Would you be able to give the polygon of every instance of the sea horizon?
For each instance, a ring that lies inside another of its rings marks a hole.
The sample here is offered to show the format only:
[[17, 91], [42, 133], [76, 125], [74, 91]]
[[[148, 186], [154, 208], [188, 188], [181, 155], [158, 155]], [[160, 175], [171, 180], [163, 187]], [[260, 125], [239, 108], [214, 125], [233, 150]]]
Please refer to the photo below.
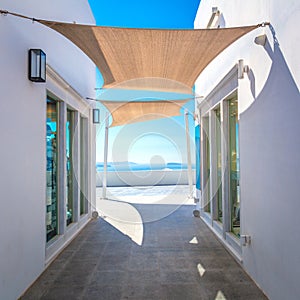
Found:
[[[188, 168], [188, 163], [172, 162], [164, 163], [162, 164], [140, 163], [124, 161], [125, 162], [108, 162], [107, 165], [107, 170], [108, 172], [119, 171], [142, 171], [163, 170], [187, 170]], [[102, 172], [104, 169], [104, 163], [102, 162], [97, 162], [96, 164], [96, 168], [97, 172]], [[192, 164], [192, 169], [195, 169], [195, 164]]]

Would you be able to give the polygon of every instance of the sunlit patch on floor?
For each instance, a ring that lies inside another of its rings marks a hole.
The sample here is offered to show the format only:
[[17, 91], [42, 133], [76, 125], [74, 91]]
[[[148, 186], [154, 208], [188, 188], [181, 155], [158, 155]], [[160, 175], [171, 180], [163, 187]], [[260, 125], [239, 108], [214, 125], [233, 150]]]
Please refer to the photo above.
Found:
[[205, 272], [206, 271], [204, 267], [199, 263], [197, 266], [198, 274], [199, 272], [200, 277], [204, 277], [203, 276]]
[[218, 291], [217, 295], [216, 296], [215, 300], [226, 300], [226, 298], [222, 292], [223, 291]]
[[198, 244], [198, 240], [197, 237], [193, 237], [193, 239], [188, 242], [191, 244]]

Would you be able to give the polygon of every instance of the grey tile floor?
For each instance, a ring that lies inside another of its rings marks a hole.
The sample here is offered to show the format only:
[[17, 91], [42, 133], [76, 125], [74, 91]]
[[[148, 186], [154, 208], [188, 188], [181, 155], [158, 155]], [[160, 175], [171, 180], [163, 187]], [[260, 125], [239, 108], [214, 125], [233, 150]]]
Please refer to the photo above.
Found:
[[[53, 262], [21, 299], [53, 299], [57, 300], [82, 299], [99, 299], [103, 300], [126, 299], [190, 300], [210, 299], [208, 300], [235, 299], [252, 300], [267, 299], [206, 226], [201, 219], [192, 217], [193, 206], [185, 205], [163, 219], [143, 224], [143, 242], [142, 246], [137, 245], [127, 236], [123, 234], [101, 218], [91, 221], [63, 252]], [[149, 209], [153, 211], [161, 209], [162, 205], [150, 205], [134, 204], [135, 208], [143, 213]]]

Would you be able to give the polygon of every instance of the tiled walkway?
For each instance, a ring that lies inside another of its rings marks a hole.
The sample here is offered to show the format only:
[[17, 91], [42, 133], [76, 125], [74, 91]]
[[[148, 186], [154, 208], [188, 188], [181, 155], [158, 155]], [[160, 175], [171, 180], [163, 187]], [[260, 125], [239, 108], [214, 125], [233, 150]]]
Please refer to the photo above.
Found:
[[[143, 224], [143, 241], [142, 246], [138, 245], [103, 219], [92, 220], [70, 245], [65, 249], [21, 299], [46, 299], [61, 300], [78, 299], [99, 300], [130, 299], [143, 300], [147, 299], [178, 300], [209, 299], [213, 300], [230, 299], [257, 300], [266, 298], [225, 249], [201, 220], [192, 216], [193, 207], [189, 205], [182, 205], [176, 211], [162, 219]], [[168, 205], [152, 205], [135, 204], [134, 207], [140, 212], [143, 220], [143, 213], [153, 212], [164, 208]], [[168, 206], [167, 210], [172, 211], [172, 207]]]

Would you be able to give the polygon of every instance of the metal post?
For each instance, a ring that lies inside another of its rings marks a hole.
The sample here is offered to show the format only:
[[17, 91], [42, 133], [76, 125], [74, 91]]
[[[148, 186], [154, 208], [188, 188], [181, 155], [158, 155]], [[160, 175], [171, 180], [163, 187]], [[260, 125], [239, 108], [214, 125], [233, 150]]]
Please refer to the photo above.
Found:
[[102, 192], [102, 198], [105, 199], [106, 199], [107, 181], [107, 166], [108, 148], [108, 138], [109, 120], [109, 114], [110, 113], [106, 112], [105, 123], [105, 135], [104, 152], [104, 158], [103, 175]]
[[193, 183], [192, 172], [191, 159], [190, 142], [189, 128], [188, 111], [189, 110], [185, 109], [185, 120], [186, 134], [187, 150], [187, 154], [188, 172], [188, 176], [189, 190], [190, 194], [189, 197], [192, 197], [193, 191]]

